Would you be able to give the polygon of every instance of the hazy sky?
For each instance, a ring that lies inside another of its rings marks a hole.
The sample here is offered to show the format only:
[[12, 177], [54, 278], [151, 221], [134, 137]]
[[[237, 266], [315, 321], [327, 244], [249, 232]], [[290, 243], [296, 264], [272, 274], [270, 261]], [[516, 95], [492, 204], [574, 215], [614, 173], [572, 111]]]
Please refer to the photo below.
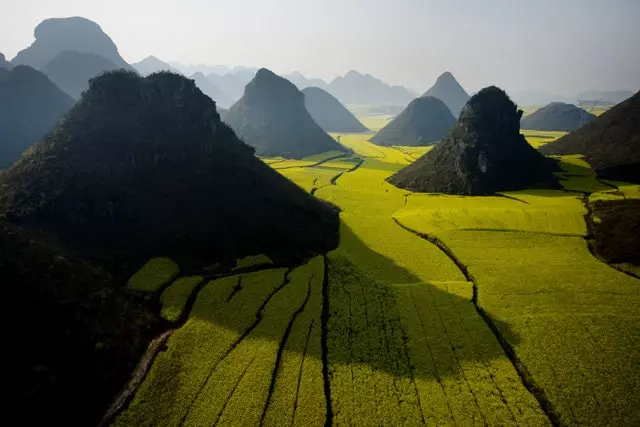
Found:
[[0, 19], [0, 51], [10, 58], [33, 41], [33, 30], [39, 22], [48, 17], [82, 16], [96, 21], [118, 46], [122, 56], [129, 62], [135, 62], [151, 54], [165, 60], [216, 65], [264, 66], [280, 73], [298, 70], [308, 77], [332, 78], [351, 69], [372, 74], [390, 83], [407, 85], [421, 91], [429, 87], [440, 73], [449, 69], [470, 92], [493, 83], [510, 90], [539, 90], [570, 95], [585, 89], [640, 89], [640, 0], [268, 0], [22, 0], [2, 7]]

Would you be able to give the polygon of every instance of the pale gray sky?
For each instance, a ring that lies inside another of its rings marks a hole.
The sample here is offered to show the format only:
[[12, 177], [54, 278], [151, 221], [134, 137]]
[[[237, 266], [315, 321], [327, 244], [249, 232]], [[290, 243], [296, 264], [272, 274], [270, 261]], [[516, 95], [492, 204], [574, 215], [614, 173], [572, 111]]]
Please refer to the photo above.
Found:
[[429, 87], [440, 73], [449, 69], [470, 92], [493, 83], [510, 90], [539, 90], [570, 95], [585, 89], [639, 89], [640, 82], [640, 0], [283, 0], [21, 0], [8, 6], [9, 0], [2, 0], [0, 23], [0, 51], [10, 58], [32, 41], [34, 28], [42, 20], [51, 17], [83, 16], [97, 22], [112, 37], [126, 61], [135, 62], [151, 54], [165, 60], [220, 65], [264, 66], [280, 73], [298, 70], [307, 76], [330, 79], [351, 69], [372, 74], [390, 83], [407, 85], [421, 91]]

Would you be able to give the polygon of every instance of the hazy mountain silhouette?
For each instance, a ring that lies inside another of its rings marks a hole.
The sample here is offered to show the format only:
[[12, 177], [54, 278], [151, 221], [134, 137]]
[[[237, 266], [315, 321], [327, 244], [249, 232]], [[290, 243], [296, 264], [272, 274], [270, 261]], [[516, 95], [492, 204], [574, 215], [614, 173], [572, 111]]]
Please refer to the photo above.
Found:
[[210, 81], [230, 98], [232, 102], [235, 102], [243, 96], [245, 87], [255, 76], [256, 72], [251, 69], [236, 69], [238, 70], [223, 75], [215, 74], [211, 74], [207, 75], [207, 79]]
[[131, 69], [129, 64], [122, 59], [114, 42], [105, 34], [97, 23], [81, 17], [71, 17], [69, 18], [53, 18], [42, 21], [35, 29], [34, 33], [35, 41], [27, 48], [19, 52], [12, 61], [13, 65], [27, 65], [40, 70], [63, 51], [72, 50], [99, 55], [115, 64], [118, 68]]
[[282, 76], [294, 84], [298, 89], [302, 90], [309, 87], [314, 87], [322, 89], [326, 91], [328, 88], [328, 83], [321, 79], [317, 78], [312, 78], [308, 79], [301, 73], [297, 71]]
[[179, 71], [181, 73], [185, 75], [192, 75], [198, 72], [200, 72], [205, 75], [212, 74], [219, 74], [221, 75], [234, 72], [232, 68], [225, 66], [215, 66], [204, 64], [184, 64], [178, 61], [167, 61], [168, 64]]
[[446, 72], [439, 76], [435, 83], [423, 96], [431, 96], [442, 100], [447, 106], [456, 119], [459, 116], [462, 109], [470, 98], [467, 92], [462, 87], [450, 72]]
[[591, 103], [597, 101], [601, 105], [615, 105], [620, 103], [626, 100], [634, 95], [634, 92], [629, 90], [600, 91], [595, 90], [589, 90], [581, 93], [577, 95], [577, 100], [582, 101], [591, 101]]
[[74, 98], [78, 99], [81, 95], [89, 86], [89, 80], [107, 71], [113, 71], [121, 68], [116, 65], [112, 62], [98, 55], [75, 51], [64, 51], [42, 68], [42, 71], [59, 87]]
[[258, 155], [265, 156], [281, 156], [289, 158], [301, 158], [333, 150], [346, 151], [343, 147], [327, 134], [313, 119], [305, 107], [304, 95], [289, 81], [264, 68], [259, 70], [255, 77], [246, 87], [243, 97], [228, 110], [224, 119], [236, 132], [240, 138], [255, 148]]
[[4, 54], [0, 53], [0, 68], [3, 68], [7, 69], [11, 68], [11, 64], [10, 63], [6, 61]]
[[551, 173], [559, 168], [554, 161], [544, 157], [529, 145], [519, 131], [522, 113], [501, 89], [493, 86], [484, 89], [470, 99], [464, 108], [450, 136], [445, 137], [442, 142], [415, 162], [401, 170], [389, 178], [389, 182], [399, 187], [420, 192], [437, 192], [468, 195], [486, 195], [501, 191], [521, 189], [536, 185], [557, 186], [557, 180]]
[[8, 167], [12, 163], [31, 145], [41, 139], [68, 110], [73, 105], [74, 100], [52, 83], [45, 74], [26, 66], [17, 66], [9, 70], [0, 67], [0, 169]]
[[329, 92], [344, 104], [384, 104], [405, 106], [415, 98], [414, 94], [406, 88], [402, 86], [390, 86], [378, 79], [368, 74], [362, 74], [353, 70], [348, 72], [345, 76], [338, 77], [331, 81], [326, 89]]
[[351, 112], [334, 97], [323, 89], [315, 87], [307, 87], [303, 91], [306, 109], [317, 124], [326, 132], [367, 132], [368, 130]]
[[194, 80], [196, 85], [204, 94], [208, 96], [216, 102], [216, 105], [224, 108], [228, 108], [232, 105], [234, 101], [226, 94], [216, 86], [200, 72], [193, 74], [190, 78]]
[[10, 394], [5, 402], [21, 412], [21, 421], [27, 425], [68, 424], [69, 402], [73, 402], [73, 425], [97, 425], [96, 417], [124, 384], [152, 336], [168, 325], [159, 322], [149, 302], [125, 290], [126, 278], [151, 256], [169, 256], [188, 268], [231, 264], [232, 259], [263, 252], [276, 262], [297, 261], [334, 248], [338, 242], [338, 215], [334, 209], [314, 198], [256, 158], [253, 149], [239, 140], [230, 128], [220, 121], [213, 101], [199, 91], [193, 81], [171, 73], [156, 73], [144, 79], [133, 72], [115, 71], [92, 80], [89, 90], [45, 139], [0, 176], [0, 265], [4, 297], [17, 303], [3, 309], [1, 321], [20, 318], [20, 327], [6, 333], [13, 347], [8, 357], [11, 368], [0, 381], [1, 392]]
[[640, 182], [640, 92], [612, 108], [583, 127], [555, 141], [540, 148], [541, 152], [547, 155], [554, 154], [583, 154], [588, 162], [599, 176], [607, 179], [623, 181]]
[[449, 109], [442, 100], [432, 97], [421, 97], [412, 101], [405, 110], [376, 134], [371, 140], [374, 144], [385, 146], [422, 146], [431, 145], [439, 141], [451, 131], [456, 121]]
[[539, 109], [522, 119], [521, 124], [521, 129], [547, 131], [559, 131], [570, 132], [577, 129], [595, 119], [596, 116], [572, 104], [568, 104], [559, 102], [554, 102]]
[[167, 71], [175, 73], [180, 74], [180, 71], [174, 67], [152, 55], [136, 63], [131, 64], [134, 69], [143, 76], [147, 76], [153, 73], [163, 71]]

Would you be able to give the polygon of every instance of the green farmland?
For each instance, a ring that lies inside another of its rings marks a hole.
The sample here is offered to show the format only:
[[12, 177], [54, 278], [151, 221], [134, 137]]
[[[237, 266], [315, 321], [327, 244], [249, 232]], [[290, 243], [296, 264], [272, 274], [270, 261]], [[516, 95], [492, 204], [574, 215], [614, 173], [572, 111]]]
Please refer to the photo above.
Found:
[[[331, 135], [354, 153], [329, 153], [302, 160], [268, 159], [262, 160], [307, 191], [341, 209], [340, 247], [296, 267], [281, 267], [261, 254], [238, 261], [238, 267], [223, 277], [181, 276], [177, 267], [167, 260], [153, 260], [131, 279], [130, 286], [138, 291], [159, 292], [162, 315], [176, 327], [125, 408], [114, 418], [114, 425], [168, 426], [181, 425], [292, 425], [309, 426], [338, 425], [640, 425], [640, 356], [640, 282], [599, 261], [588, 251], [587, 204], [593, 200], [640, 196], [640, 187], [622, 183], [602, 183], [579, 156], [561, 158], [563, 189], [517, 191], [486, 197], [466, 197], [411, 193], [388, 184], [386, 178], [427, 151], [425, 147], [379, 147], [367, 142], [371, 134]], [[558, 137], [557, 133], [524, 133], [534, 147]]]

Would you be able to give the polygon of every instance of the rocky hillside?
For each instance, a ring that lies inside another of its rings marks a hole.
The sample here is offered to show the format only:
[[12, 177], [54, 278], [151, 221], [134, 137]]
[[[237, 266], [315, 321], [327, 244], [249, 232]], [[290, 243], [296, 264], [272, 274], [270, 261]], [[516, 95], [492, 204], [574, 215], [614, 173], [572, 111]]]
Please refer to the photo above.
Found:
[[541, 152], [548, 155], [575, 154], [583, 154], [588, 162], [601, 178], [621, 181], [640, 182], [640, 92], [632, 97], [617, 105], [583, 127], [541, 148]]
[[308, 111], [311, 116], [321, 128], [327, 132], [367, 132], [368, 130], [351, 112], [334, 97], [323, 89], [315, 87], [307, 87], [301, 91], [304, 95], [305, 105]]
[[0, 67], [0, 169], [8, 167], [30, 146], [45, 136], [59, 119], [70, 109], [74, 102], [72, 98], [61, 90], [44, 74], [27, 66], [18, 66], [8, 70]]
[[521, 124], [521, 129], [545, 131], [558, 131], [571, 132], [585, 125], [596, 118], [596, 116], [572, 104], [568, 104], [559, 102], [553, 102], [539, 109], [522, 119]]
[[34, 33], [35, 41], [27, 48], [19, 52], [12, 61], [12, 65], [28, 65], [39, 70], [61, 53], [68, 50], [96, 54], [110, 61], [119, 68], [132, 69], [120, 55], [115, 44], [108, 35], [104, 33], [97, 23], [82, 17], [70, 17], [68, 18], [53, 18], [42, 21], [35, 29]]
[[42, 68], [42, 71], [59, 87], [77, 100], [89, 86], [89, 80], [107, 71], [112, 71], [120, 68], [112, 62], [96, 54], [73, 51], [64, 51]]
[[232, 261], [247, 254], [265, 253], [275, 262], [290, 264], [334, 248], [338, 242], [338, 212], [308, 194], [257, 159], [252, 148], [246, 145], [220, 120], [213, 101], [198, 90], [193, 81], [171, 73], [158, 73], [145, 78], [131, 72], [115, 71], [92, 80], [89, 90], [42, 142], [0, 176], [0, 261], [4, 299], [21, 302], [1, 312], [3, 322], [20, 320], [21, 328], [11, 328], [10, 372], [0, 384], [7, 401], [26, 424], [56, 423], [68, 419], [69, 401], [74, 403], [74, 423], [93, 426], [128, 376], [151, 336], [163, 326], [155, 316], [153, 301], [136, 297], [125, 289], [126, 278], [151, 256], [168, 256], [196, 272], [207, 266], [233, 265]]
[[535, 186], [556, 187], [558, 181], [552, 174], [558, 167], [555, 162], [541, 155], [529, 145], [519, 131], [522, 113], [502, 90], [492, 86], [482, 90], [471, 98], [464, 108], [451, 134], [443, 139], [441, 143], [415, 162], [389, 178], [389, 182], [399, 187], [418, 192], [436, 192], [467, 195], [486, 195], [501, 191], [529, 188]]
[[456, 118], [459, 116], [462, 109], [469, 99], [469, 95], [450, 72], [446, 72], [439, 76], [435, 83], [423, 96], [426, 97], [431, 96], [439, 99], [445, 103]]
[[289, 81], [264, 68], [259, 70], [255, 77], [246, 87], [243, 97], [230, 108], [225, 115], [224, 119], [235, 131], [240, 138], [255, 148], [258, 155], [265, 156], [281, 156], [289, 158], [301, 158], [334, 150], [346, 150], [326, 133], [313, 119], [305, 107], [304, 95]]
[[386, 146], [422, 146], [431, 145], [439, 141], [451, 131], [456, 120], [446, 105], [439, 99], [432, 97], [422, 97], [416, 99], [409, 104], [405, 110], [386, 126], [377, 133], [370, 141], [376, 144]]

